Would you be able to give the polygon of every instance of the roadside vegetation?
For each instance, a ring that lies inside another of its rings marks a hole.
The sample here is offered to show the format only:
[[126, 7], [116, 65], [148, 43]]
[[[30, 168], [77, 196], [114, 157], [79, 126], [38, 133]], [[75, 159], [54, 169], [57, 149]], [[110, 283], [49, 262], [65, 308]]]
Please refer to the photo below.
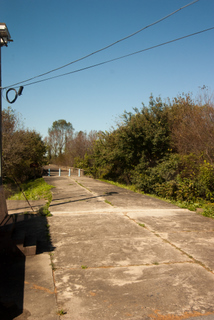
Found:
[[9, 197], [9, 200], [37, 200], [44, 199], [47, 201], [45, 205], [39, 209], [39, 214], [45, 216], [50, 216], [49, 206], [51, 202], [52, 198], [52, 196], [51, 189], [55, 187], [51, 185], [50, 185], [45, 182], [43, 178], [39, 178], [34, 180], [23, 183], [20, 186], [21, 191], [15, 192], [10, 190], [13, 194], [13, 195]]
[[201, 199], [197, 199], [197, 202], [191, 201], [177, 201], [167, 198], [160, 197], [154, 194], [148, 194], [144, 192], [139, 189], [137, 189], [135, 185], [128, 185], [112, 181], [113, 180], [99, 179], [98, 180], [126, 189], [138, 193], [143, 194], [162, 200], [164, 200], [173, 204], [179, 207], [188, 209], [191, 211], [197, 211], [197, 209], [202, 209], [202, 210], [198, 212], [205, 216], [209, 217], [214, 218], [214, 203], [208, 202]]
[[35, 200], [44, 199], [48, 201], [51, 201], [52, 199], [51, 189], [55, 187], [51, 185], [50, 185], [45, 182], [43, 178], [38, 178], [38, 179], [26, 182], [21, 184], [20, 187], [24, 193], [25, 195], [25, 197], [21, 191], [17, 192], [10, 197], [9, 200], [25, 200], [25, 198], [26, 196], [27, 200]]
[[17, 200], [33, 200], [46, 199], [47, 203], [38, 212], [43, 215], [50, 215], [48, 208], [52, 197], [50, 190], [53, 186], [50, 186], [42, 179], [43, 165], [46, 164], [46, 154], [47, 148], [40, 135], [36, 132], [25, 129], [19, 114], [9, 107], [3, 110], [2, 115], [2, 153], [3, 181], [6, 198]]
[[[48, 131], [48, 136], [42, 141], [41, 136], [34, 131], [24, 130], [16, 113], [10, 108], [3, 111], [3, 163], [4, 183], [9, 183], [15, 180], [23, 182], [41, 177], [43, 164], [50, 163], [84, 169], [86, 175], [105, 180], [141, 193], [147, 194], [167, 200], [179, 206], [193, 210], [204, 208], [203, 214], [210, 217], [214, 217], [214, 104], [205, 85], [201, 89], [201, 94], [196, 100], [189, 94], [179, 96], [171, 100], [162, 101], [162, 99], [151, 96], [148, 106], [142, 105], [141, 109], [133, 108], [133, 112], [125, 112], [120, 118], [115, 127], [108, 131], [102, 132], [92, 131], [88, 134], [82, 131], [75, 133], [72, 124], [64, 120], [55, 121]], [[41, 195], [37, 189], [34, 198]]]
[[144, 104], [141, 110], [133, 109], [133, 113], [124, 112], [117, 127], [108, 132], [101, 132], [93, 145], [93, 151], [90, 155], [86, 153], [82, 159], [76, 159], [75, 166], [84, 169], [86, 173], [98, 179], [104, 179], [115, 183], [119, 183], [127, 186], [133, 190], [156, 196], [174, 203], [179, 206], [195, 210], [199, 208], [204, 208], [203, 214], [210, 217], [214, 217], [214, 110], [213, 105], [209, 99], [193, 100], [190, 95], [176, 97], [171, 101], [164, 102], [159, 98], [155, 99], [151, 96], [148, 108]]
[[3, 182], [8, 184], [12, 184], [16, 182], [22, 183], [27, 181], [30, 179], [34, 179], [42, 176], [42, 168], [46, 161], [45, 155], [46, 153], [46, 148], [45, 144], [42, 140], [42, 137], [36, 132], [25, 129], [20, 118], [19, 114], [9, 107], [3, 110], [2, 115], [2, 155], [3, 177]]

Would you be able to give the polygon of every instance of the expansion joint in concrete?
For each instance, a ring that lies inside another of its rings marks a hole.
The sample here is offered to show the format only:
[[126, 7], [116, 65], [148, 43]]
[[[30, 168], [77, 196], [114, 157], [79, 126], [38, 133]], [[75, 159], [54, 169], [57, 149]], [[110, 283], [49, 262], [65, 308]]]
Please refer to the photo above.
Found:
[[95, 193], [91, 191], [91, 190], [80, 183], [78, 181], [71, 178], [77, 185], [87, 191], [91, 194], [96, 195]]
[[96, 197], [97, 200], [105, 203], [109, 205], [113, 205], [110, 203], [108, 202], [110, 201], [108, 201], [102, 196], [92, 191], [88, 188], [84, 186], [84, 185], [73, 179], [72, 179], [77, 185], [86, 191], [91, 194], [95, 197]]
[[192, 256], [183, 250], [172, 243], [166, 239], [162, 237], [154, 231], [151, 231], [154, 235], [160, 238], [161, 238], [161, 240], [167, 243], [177, 250], [181, 252], [181, 253], [185, 255], [189, 258], [195, 263], [201, 266], [209, 272], [212, 272], [210, 273], [214, 274], [213, 270], [212, 270], [208, 267], [205, 265], [200, 261], [196, 259]]
[[[201, 266], [209, 272], [213, 274], [214, 274], [213, 270], [208, 267], [203, 263], [200, 261], [196, 259], [186, 252], [163, 237], [155, 231], [150, 228], [144, 224], [141, 223], [145, 229], [152, 233], [157, 237], [159, 238], [163, 241], [167, 243], [177, 250], [181, 252], [181, 253], [185, 255], [190, 259], [192, 260], [192, 262], [197, 264]], [[137, 220], [132, 218], [126, 213], [124, 213], [124, 216], [128, 218], [130, 220], [134, 222], [139, 225], [140, 224], [136, 221]], [[185, 261], [181, 263], [186, 263]], [[209, 231], [212, 232], [212, 230]]]
[[[56, 307], [56, 310], [58, 310], [57, 294], [57, 290], [55, 278], [55, 270], [53, 262], [53, 256], [50, 252], [50, 264], [52, 268], [52, 276], [53, 280], [54, 292]], [[59, 320], [59, 317], [58, 318]]]
[[187, 264], [192, 264], [195, 262], [193, 261], [185, 260], [187, 261], [182, 261], [164, 262], [159, 262], [140, 264], [136, 264], [118, 265], [99, 266], [95, 267], [86, 267], [83, 269], [80, 267], [69, 267], [71, 268], [65, 267], [59, 267], [54, 270], [64, 270], [62, 271], [71, 270], [79, 270], [81, 269], [86, 271], [87, 270], [92, 270], [111, 269], [121, 269], [137, 267], [146, 267], [157, 266], [168, 265]]

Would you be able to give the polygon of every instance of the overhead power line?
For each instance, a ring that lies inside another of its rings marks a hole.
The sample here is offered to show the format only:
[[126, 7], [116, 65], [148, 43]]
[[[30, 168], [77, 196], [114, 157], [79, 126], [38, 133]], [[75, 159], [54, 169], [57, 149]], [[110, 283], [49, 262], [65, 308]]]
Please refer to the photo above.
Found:
[[68, 66], [72, 64], [76, 63], [89, 57], [107, 49], [119, 43], [132, 37], [148, 28], [157, 24], [163, 21], [171, 16], [187, 7], [192, 5], [201, 0], [195, 0], [190, 3], [178, 9], [162, 18], [150, 24], [131, 34], [112, 43], [87, 55], [80, 58], [72, 61], [64, 65], [51, 70], [46, 72], [30, 78], [5, 87], [1, 89], [7, 89], [5, 88], [13, 87], [19, 84], [24, 84], [22, 83], [28, 82], [35, 79], [46, 75], [59, 70]]
[[[134, 55], [159, 47], [184, 39], [190, 37], [209, 31], [214, 29], [214, 27], [210, 27], [212, 28], [205, 29], [188, 35], [184, 36], [165, 42], [147, 48], [131, 53], [115, 58], [108, 60], [92, 65], [80, 69], [74, 70], [69, 72], [54, 76], [44, 79], [38, 80], [24, 85], [27, 86], [32, 85], [38, 83], [46, 81], [60, 77], [83, 71], [86, 70], [103, 65], [114, 61], [129, 57], [130, 56]], [[3, 88], [4, 89], [8, 87]]]

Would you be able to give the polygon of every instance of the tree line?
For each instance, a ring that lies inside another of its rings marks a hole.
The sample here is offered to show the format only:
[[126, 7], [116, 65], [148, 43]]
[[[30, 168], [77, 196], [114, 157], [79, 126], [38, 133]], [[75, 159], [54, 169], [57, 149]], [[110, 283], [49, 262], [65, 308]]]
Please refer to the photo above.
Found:
[[94, 143], [90, 154], [86, 153], [82, 158], [77, 159], [75, 164], [89, 174], [96, 178], [100, 178], [119, 182], [131, 185], [144, 192], [179, 201], [194, 201], [202, 199], [207, 201], [214, 202], [214, 108], [212, 103], [208, 99], [195, 101], [189, 95], [181, 95], [171, 100], [164, 102], [159, 98], [150, 97], [149, 106], [143, 104], [140, 110], [134, 108], [132, 112], [124, 112], [120, 120], [115, 128], [109, 131], [99, 133], [98, 138]]
[[43, 141], [40, 135], [34, 131], [25, 130], [21, 124], [16, 113], [10, 108], [3, 110], [3, 164], [4, 180], [15, 177], [23, 181], [41, 174], [43, 164], [52, 163], [65, 166], [73, 166], [84, 169], [85, 173], [95, 178], [110, 180], [131, 185], [144, 192], [179, 201], [195, 201], [199, 198], [214, 203], [214, 106], [212, 102], [206, 95], [195, 100], [188, 93], [163, 102], [161, 98], [155, 98], [151, 96], [147, 107], [143, 103], [141, 109], [134, 108], [132, 112], [123, 112], [115, 127], [108, 131], [102, 132], [92, 131], [88, 133], [81, 131], [75, 132], [71, 123], [62, 119], [53, 122], [52, 127], [48, 129], [48, 135]]
[[41, 135], [34, 130], [25, 129], [18, 113], [9, 107], [3, 110], [2, 115], [2, 155], [3, 177], [3, 182], [8, 183], [16, 181], [23, 182], [43, 176], [43, 167], [45, 164], [52, 163], [65, 166], [74, 166], [75, 159], [82, 159], [86, 153], [86, 152], [90, 154], [93, 142], [97, 137], [97, 131], [92, 131], [88, 134], [82, 131], [74, 132], [74, 129], [71, 123], [62, 119], [53, 122], [52, 127], [48, 129], [48, 136], [43, 139]]
[[71, 123], [63, 119], [52, 122], [52, 127], [48, 129], [48, 136], [44, 139], [47, 147], [47, 159], [49, 163], [52, 163], [65, 166], [69, 166], [71, 167], [75, 165], [77, 159], [83, 159], [86, 154], [91, 154], [94, 141], [96, 141], [98, 134], [96, 131], [90, 131], [89, 133], [81, 131], [77, 132], [74, 132], [74, 129]]

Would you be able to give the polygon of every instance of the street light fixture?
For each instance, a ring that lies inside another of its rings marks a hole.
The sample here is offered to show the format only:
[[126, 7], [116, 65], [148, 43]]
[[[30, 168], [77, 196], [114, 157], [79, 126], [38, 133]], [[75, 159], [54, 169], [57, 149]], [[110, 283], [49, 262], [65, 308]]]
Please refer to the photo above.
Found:
[[7, 43], [14, 40], [11, 39], [11, 37], [9, 31], [5, 23], [0, 23], [0, 34], [1, 42], [0, 40], [1, 46], [7, 46]]
[[5, 23], [0, 23], [0, 225], [4, 220], [8, 213], [7, 212], [6, 202], [3, 190], [2, 168], [2, 93], [1, 74], [1, 47], [6, 46], [7, 46], [8, 42], [14, 41], [11, 38], [10, 34], [7, 27]]

